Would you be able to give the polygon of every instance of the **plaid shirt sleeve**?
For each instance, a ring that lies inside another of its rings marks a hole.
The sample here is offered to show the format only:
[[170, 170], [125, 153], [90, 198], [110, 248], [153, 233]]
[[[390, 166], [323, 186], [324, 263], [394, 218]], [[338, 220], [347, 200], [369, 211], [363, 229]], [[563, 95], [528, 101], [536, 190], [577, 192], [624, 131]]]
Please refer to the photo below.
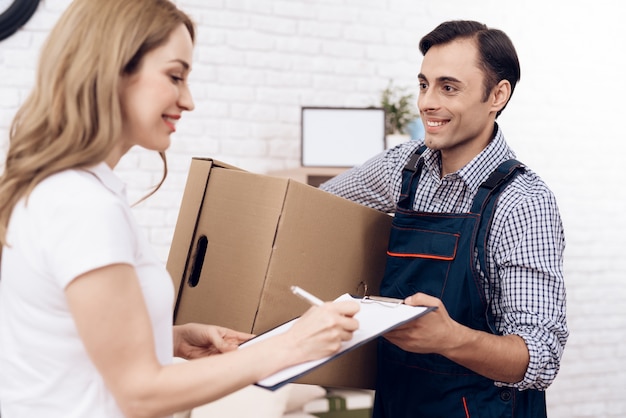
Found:
[[517, 334], [525, 340], [530, 356], [530, 362], [523, 380], [511, 386], [521, 389], [533, 389], [544, 390], [553, 382], [559, 370], [561, 357], [569, 334], [566, 321], [566, 295], [563, 274], [563, 254], [565, 246], [564, 232], [555, 197], [540, 179], [530, 171], [521, 176], [502, 194], [496, 210], [488, 243], [490, 254], [488, 258], [489, 276], [498, 280], [488, 280], [489, 285], [494, 287], [492, 306], [498, 330], [504, 334]]
[[400, 195], [402, 179], [402, 170], [398, 168], [404, 166], [409, 157], [422, 142], [408, 141], [374, 157], [362, 165], [353, 168], [324, 183], [319, 187], [323, 190], [386, 213], [394, 213]]

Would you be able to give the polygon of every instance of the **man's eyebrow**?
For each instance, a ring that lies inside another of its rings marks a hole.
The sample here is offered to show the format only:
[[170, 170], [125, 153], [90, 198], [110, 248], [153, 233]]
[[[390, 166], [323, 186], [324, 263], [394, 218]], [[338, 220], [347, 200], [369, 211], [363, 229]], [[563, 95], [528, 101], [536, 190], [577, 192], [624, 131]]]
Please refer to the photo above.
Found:
[[443, 77], [439, 77], [436, 79], [440, 82], [448, 82], [461, 83], [461, 80], [451, 76], [441, 76]]
[[[448, 82], [461, 83], [461, 80], [451, 76], [441, 76], [436, 79], [438, 82], [443, 83]], [[428, 79], [424, 74], [420, 73], [419, 75], [418, 73], [418, 79], [422, 79], [428, 81]]]

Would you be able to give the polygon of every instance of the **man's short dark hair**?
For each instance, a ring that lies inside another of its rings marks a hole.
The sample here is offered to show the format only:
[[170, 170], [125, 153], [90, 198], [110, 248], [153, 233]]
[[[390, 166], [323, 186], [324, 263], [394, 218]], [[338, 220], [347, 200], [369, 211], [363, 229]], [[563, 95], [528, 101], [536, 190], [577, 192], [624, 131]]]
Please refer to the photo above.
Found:
[[[455, 20], [442, 23], [422, 38], [419, 44], [419, 49], [424, 56], [432, 46], [445, 44], [461, 38], [474, 39], [479, 52], [479, 61], [478, 65], [482, 68], [485, 75], [485, 90], [483, 100], [487, 100], [492, 89], [502, 80], [508, 80], [511, 86], [511, 96], [520, 77], [520, 65], [516, 51], [509, 37], [501, 30], [488, 28], [485, 24], [474, 21]], [[504, 107], [496, 114], [499, 116]]]

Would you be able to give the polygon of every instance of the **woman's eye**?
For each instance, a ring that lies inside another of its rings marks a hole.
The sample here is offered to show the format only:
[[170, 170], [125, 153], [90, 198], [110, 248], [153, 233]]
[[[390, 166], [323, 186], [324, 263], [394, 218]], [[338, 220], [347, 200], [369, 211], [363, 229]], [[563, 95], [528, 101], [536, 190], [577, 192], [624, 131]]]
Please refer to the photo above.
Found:
[[182, 82], [184, 79], [182, 77], [174, 75], [172, 75], [170, 76], [173, 82], [176, 83]]

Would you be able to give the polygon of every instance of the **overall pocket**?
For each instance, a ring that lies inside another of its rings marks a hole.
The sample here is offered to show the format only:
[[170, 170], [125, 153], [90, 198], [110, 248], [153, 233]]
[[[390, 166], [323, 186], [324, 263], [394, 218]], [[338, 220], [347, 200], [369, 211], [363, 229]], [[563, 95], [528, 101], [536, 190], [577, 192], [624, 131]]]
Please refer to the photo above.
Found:
[[[381, 284], [381, 295], [395, 297], [406, 297], [419, 291], [441, 298], [445, 289], [450, 267], [456, 256], [460, 237], [458, 233], [443, 232], [411, 227], [394, 225], [391, 229], [385, 274]], [[420, 278], [428, 278], [428, 280], [420, 280]]]

